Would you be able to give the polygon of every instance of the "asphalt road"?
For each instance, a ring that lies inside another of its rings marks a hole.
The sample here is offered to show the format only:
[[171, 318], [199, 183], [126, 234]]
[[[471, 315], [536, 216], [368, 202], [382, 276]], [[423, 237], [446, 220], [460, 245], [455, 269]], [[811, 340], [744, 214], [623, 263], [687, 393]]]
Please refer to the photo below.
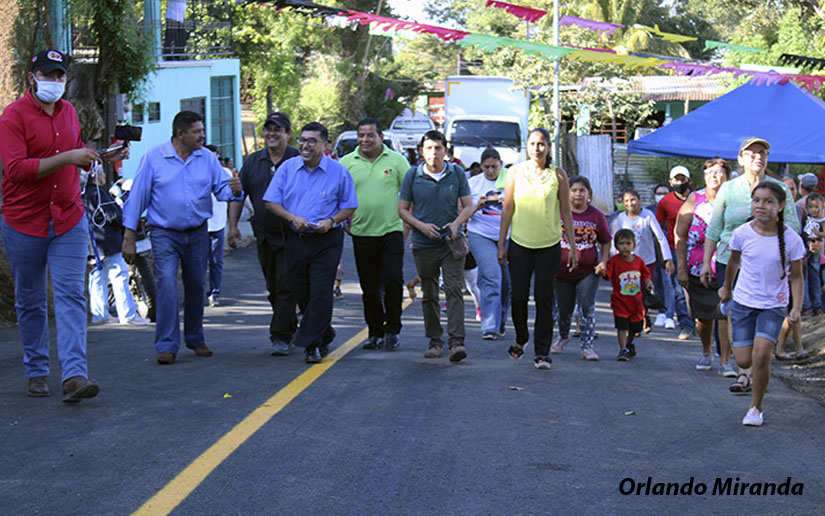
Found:
[[[728, 394], [729, 378], [694, 369], [700, 348], [697, 340], [677, 341], [675, 331], [658, 330], [638, 342], [639, 357], [627, 364], [614, 361], [617, 350], [605, 283], [599, 293], [597, 362], [581, 361], [575, 340], [547, 372], [532, 369], [532, 349], [521, 362], [512, 361], [505, 352], [514, 331], [501, 341], [483, 341], [467, 296], [468, 359], [456, 365], [422, 358], [426, 345], [420, 308], [416, 302], [405, 310], [401, 349], [396, 353], [363, 351], [358, 344], [351, 352], [310, 369], [299, 352], [285, 358], [270, 356], [267, 332], [269, 313], [254, 248], [245, 248], [227, 256], [222, 307], [206, 309], [206, 340], [216, 355], [203, 359], [184, 349], [172, 367], [155, 364], [152, 327], [97, 326], [89, 328], [88, 343], [91, 375], [101, 383], [101, 395], [73, 406], [63, 405], [57, 395], [41, 399], [26, 397], [21, 347], [16, 327], [0, 331], [0, 514], [128, 515], [153, 499], [145, 514], [211, 515], [348, 514], [390, 515], [667, 514], [821, 514], [825, 505], [825, 408], [774, 380], [765, 400], [766, 424], [758, 429], [740, 425], [750, 399]], [[347, 239], [345, 297], [335, 304], [336, 346], [343, 346], [364, 328], [355, 268]], [[804, 485], [801, 496], [713, 494], [715, 481], [780, 484], [788, 479]], [[649, 479], [653, 482], [705, 484], [705, 494], [661, 496], [619, 492]], [[49, 382], [54, 394], [61, 388], [56, 364]], [[405, 262], [407, 280], [415, 274], [411, 255]], [[243, 435], [243, 426], [251, 421], [254, 429]]]

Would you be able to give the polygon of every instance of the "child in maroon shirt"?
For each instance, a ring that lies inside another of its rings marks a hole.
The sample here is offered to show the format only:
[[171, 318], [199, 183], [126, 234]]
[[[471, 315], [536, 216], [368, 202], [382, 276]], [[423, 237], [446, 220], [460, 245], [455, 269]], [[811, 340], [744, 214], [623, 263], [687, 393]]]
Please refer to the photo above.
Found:
[[613, 290], [611, 294], [611, 308], [614, 314], [614, 319], [620, 350], [617, 360], [626, 361], [636, 355], [633, 340], [636, 335], [642, 331], [645, 312], [642, 296], [642, 287], [649, 291], [653, 291], [653, 284], [649, 270], [643, 260], [634, 254], [635, 244], [635, 236], [633, 231], [625, 228], [618, 230], [614, 236], [614, 246], [620, 253], [615, 255], [607, 262], [604, 277], [612, 282]]

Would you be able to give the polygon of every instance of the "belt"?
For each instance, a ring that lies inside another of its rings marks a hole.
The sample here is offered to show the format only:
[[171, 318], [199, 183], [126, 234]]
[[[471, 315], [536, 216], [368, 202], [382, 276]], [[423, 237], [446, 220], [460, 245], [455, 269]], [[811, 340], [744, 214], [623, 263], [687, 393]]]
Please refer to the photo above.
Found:
[[201, 229], [207, 224], [205, 220], [203, 223], [197, 226], [183, 229], [179, 230], [178, 229], [166, 228], [160, 226], [148, 225], [147, 226], [149, 229], [156, 228], [164, 230], [180, 232], [185, 233], [189, 233], [197, 231]]
[[299, 232], [291, 231], [292, 234], [303, 240], [307, 240], [312, 239], [318, 237], [328, 236], [334, 233], [334, 231], [341, 229], [339, 228], [332, 228], [325, 233], [309, 232]]

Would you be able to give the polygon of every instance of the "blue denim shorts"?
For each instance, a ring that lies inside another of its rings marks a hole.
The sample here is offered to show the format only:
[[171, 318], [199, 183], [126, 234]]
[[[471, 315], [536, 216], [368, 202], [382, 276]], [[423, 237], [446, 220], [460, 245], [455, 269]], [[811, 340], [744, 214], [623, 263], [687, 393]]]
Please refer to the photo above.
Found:
[[775, 343], [777, 342], [787, 309], [783, 307], [765, 309], [751, 308], [740, 304], [734, 301], [731, 308], [732, 343], [733, 347], [745, 347], [752, 346], [755, 338], [763, 338]]

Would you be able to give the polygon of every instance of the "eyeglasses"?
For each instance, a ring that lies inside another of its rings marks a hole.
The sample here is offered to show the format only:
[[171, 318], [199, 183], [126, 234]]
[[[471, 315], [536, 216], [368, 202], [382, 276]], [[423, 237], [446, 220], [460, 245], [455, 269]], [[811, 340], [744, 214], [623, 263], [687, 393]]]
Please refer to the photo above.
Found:
[[319, 141], [315, 138], [313, 137], [309, 138], [299, 137], [295, 140], [299, 146], [307, 145], [311, 147], [315, 146], [318, 142]]
[[726, 171], [723, 169], [718, 169], [713, 168], [709, 169], [706, 169], [704, 172], [705, 175], [726, 175]]

